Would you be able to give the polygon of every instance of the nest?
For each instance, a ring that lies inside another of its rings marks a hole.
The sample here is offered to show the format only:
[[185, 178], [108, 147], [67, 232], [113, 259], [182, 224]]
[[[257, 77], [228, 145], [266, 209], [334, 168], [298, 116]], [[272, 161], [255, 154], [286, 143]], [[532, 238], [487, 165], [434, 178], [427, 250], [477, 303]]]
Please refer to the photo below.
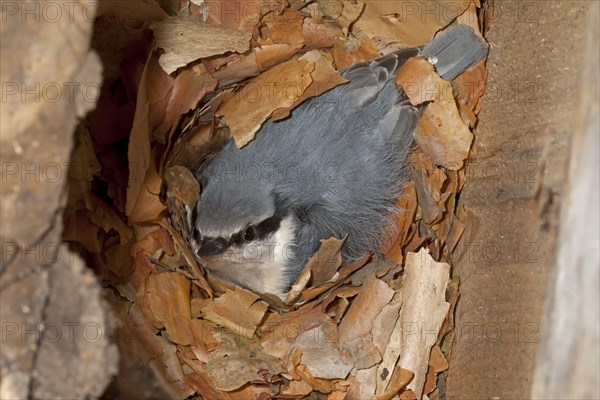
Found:
[[[109, 290], [107, 295], [119, 321], [118, 341], [122, 352], [121, 370], [117, 383], [120, 393], [139, 395], [140, 370], [151, 370], [154, 391], [173, 398], [268, 398], [387, 399], [444, 398], [443, 381], [453, 337], [453, 311], [458, 295], [458, 282], [452, 279], [448, 258], [455, 250], [465, 226], [466, 212], [457, 200], [465, 181], [465, 161], [468, 157], [487, 76], [484, 60], [449, 83], [440, 78], [426, 60], [414, 59], [406, 63], [396, 79], [414, 104], [427, 103], [415, 133], [415, 148], [410, 155], [412, 177], [398, 203], [405, 212], [396, 218], [397, 234], [387, 245], [384, 257], [367, 256], [351, 265], [343, 265], [340, 253], [343, 239], [323, 239], [320, 250], [311, 258], [286, 299], [250, 292], [208, 275], [188, 245], [184, 208], [197, 202], [200, 189], [191, 172], [203, 166], [230, 137], [240, 147], [251, 141], [265, 120], [286, 118], [299, 103], [345, 81], [337, 70], [400, 48], [423, 45], [449, 24], [468, 24], [479, 33], [486, 20], [478, 2], [421, 2], [419, 6], [437, 8], [439, 18], [424, 19], [407, 14], [402, 1], [369, 2], [342, 0], [251, 2], [234, 0], [214, 3], [181, 1], [181, 7], [164, 10], [149, 1], [127, 15], [105, 13], [97, 19], [94, 46], [105, 62], [105, 79], [98, 106], [77, 130], [77, 141], [65, 220], [64, 239], [81, 252]], [[284, 90], [294, 86], [294, 97]]]

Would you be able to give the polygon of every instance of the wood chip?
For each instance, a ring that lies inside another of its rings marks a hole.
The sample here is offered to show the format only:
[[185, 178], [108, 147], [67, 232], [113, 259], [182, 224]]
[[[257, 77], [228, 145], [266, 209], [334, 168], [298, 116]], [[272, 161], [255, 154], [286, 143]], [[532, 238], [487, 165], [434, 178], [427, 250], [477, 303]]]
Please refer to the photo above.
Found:
[[[407, 257], [401, 292], [402, 300], [402, 306], [399, 317], [378, 370], [378, 377], [385, 376], [384, 370], [393, 370], [396, 364], [405, 369], [412, 371], [415, 375], [413, 379], [408, 386], [420, 400], [425, 380], [431, 347], [435, 344], [442, 324], [449, 310], [450, 304], [445, 301], [445, 291], [449, 281], [449, 274], [450, 268], [448, 264], [435, 262], [424, 248], [418, 253], [409, 253]], [[378, 381], [377, 394], [384, 394], [389, 384], [390, 377]]]
[[346, 35], [351, 24], [355, 22], [362, 12], [365, 4], [359, 0], [351, 2], [340, 0], [318, 0], [319, 10], [323, 17], [328, 19], [338, 25]]
[[207, 305], [202, 311], [206, 319], [224, 327], [239, 335], [248, 339], [252, 339], [267, 310], [268, 305], [259, 299], [258, 296], [244, 289], [236, 288], [236, 290], [227, 292]]
[[163, 273], [154, 273], [149, 276], [144, 296], [148, 306], [147, 310], [151, 310], [155, 319], [165, 326], [171, 340], [176, 343], [186, 345], [194, 344], [195, 340], [193, 337], [191, 329], [191, 314], [189, 293], [190, 287], [190, 281], [182, 275], [176, 273], [167, 272]]
[[339, 85], [347, 82], [347, 80], [341, 76], [339, 72], [335, 70], [331, 60], [321, 52], [314, 50], [303, 55], [299, 60], [307, 60], [315, 63], [315, 69], [311, 73], [312, 82], [300, 97], [299, 96], [291, 106], [279, 108], [273, 114], [273, 120], [277, 120], [285, 118], [289, 116], [292, 109], [309, 98], [317, 96]]
[[388, 391], [382, 395], [376, 396], [375, 400], [390, 400], [394, 398], [400, 390], [404, 389], [412, 380], [414, 376], [413, 372], [402, 368], [398, 366], [396, 366], [393, 372], [390, 380], [389, 387]]
[[306, 90], [312, 81], [311, 74], [315, 67], [314, 62], [295, 60], [291, 60], [278, 65], [249, 81], [247, 85], [219, 108], [217, 113], [225, 118], [237, 147], [243, 147], [253, 139], [255, 134], [260, 128], [263, 123], [276, 109], [290, 107]]
[[160, 65], [169, 74], [197, 59], [222, 54], [229, 51], [244, 52], [249, 49], [250, 35], [231, 28], [207, 24], [190, 17], [173, 16], [158, 22], [152, 22], [150, 26], [159, 44], [166, 52], [160, 56]]
[[291, 351], [298, 349], [302, 351], [302, 364], [308, 367], [312, 376], [316, 378], [327, 379], [345, 379], [353, 367], [342, 360], [338, 347], [337, 328], [335, 324], [327, 323], [302, 333], [295, 341], [290, 350]]
[[157, 171], [153, 163], [151, 163], [147, 171], [143, 186], [141, 188], [135, 203], [131, 211], [129, 218], [131, 222], [147, 222], [158, 218], [160, 214], [166, 207], [160, 200], [159, 196], [162, 180]]
[[148, 117], [149, 104], [147, 96], [147, 75], [149, 59], [148, 59], [141, 76], [140, 84], [138, 89], [134, 119], [130, 134], [127, 158], [130, 166], [127, 188], [126, 214], [130, 215], [135, 205], [140, 192], [143, 188], [144, 183], [147, 171], [151, 161], [151, 154], [150, 139], [148, 129], [149, 122]]
[[452, 170], [461, 169], [463, 162], [467, 157], [473, 140], [473, 135], [462, 119], [456, 105], [451, 84], [441, 78], [434, 72], [433, 67], [428, 61], [422, 58], [413, 58], [405, 63], [398, 74], [397, 83], [402, 87], [409, 97], [412, 103], [416, 105], [425, 102], [431, 102], [425, 107], [414, 134], [415, 140], [419, 146], [431, 159], [436, 164]]
[[418, 123], [414, 136], [417, 143], [436, 165], [442, 166], [448, 169], [455, 170], [462, 168], [464, 161], [467, 157], [473, 140], [473, 135], [462, 119], [454, 102], [434, 102], [426, 107]]
[[[434, 35], [437, 31], [448, 25], [451, 21], [464, 12], [470, 4], [470, 0], [443, 0], [432, 2], [427, 1], [417, 2], [410, 0], [364, 0], [365, 4], [364, 12], [355, 24], [359, 29], [371, 38], [382, 37], [397, 41], [408, 47], [425, 45]], [[428, 10], [434, 10], [434, 16], [427, 18]]]

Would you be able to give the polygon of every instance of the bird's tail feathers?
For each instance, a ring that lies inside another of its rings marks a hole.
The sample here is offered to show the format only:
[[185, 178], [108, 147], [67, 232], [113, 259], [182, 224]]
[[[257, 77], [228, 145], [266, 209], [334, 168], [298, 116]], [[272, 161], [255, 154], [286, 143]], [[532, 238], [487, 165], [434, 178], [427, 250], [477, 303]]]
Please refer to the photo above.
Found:
[[430, 62], [434, 65], [437, 73], [446, 80], [452, 80], [468, 68], [481, 60], [487, 55], [488, 49], [488, 45], [480, 35], [476, 34], [470, 26], [464, 25], [456, 25], [440, 32], [421, 50], [420, 55], [428, 58]]

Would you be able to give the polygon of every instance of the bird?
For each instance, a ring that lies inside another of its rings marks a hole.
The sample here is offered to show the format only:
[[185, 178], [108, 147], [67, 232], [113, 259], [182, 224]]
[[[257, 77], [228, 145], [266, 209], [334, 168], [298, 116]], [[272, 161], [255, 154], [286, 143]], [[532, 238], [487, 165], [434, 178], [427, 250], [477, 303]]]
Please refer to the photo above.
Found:
[[345, 68], [340, 73], [348, 82], [300, 104], [286, 120], [264, 122], [253, 141], [238, 150], [232, 139], [207, 163], [194, 174], [201, 187], [199, 201], [186, 212], [190, 229], [190, 246], [210, 274], [255, 292], [272, 294], [283, 299], [311, 256], [318, 250], [322, 240], [333, 237], [344, 240], [341, 252], [343, 263], [350, 263], [369, 254], [377, 254], [386, 238], [384, 232], [393, 232], [394, 217], [399, 211], [396, 200], [401, 196], [404, 183], [410, 178], [407, 159], [413, 140], [413, 133], [421, 113], [421, 107], [412, 105], [404, 92], [395, 85], [395, 74], [407, 58], [422, 55], [431, 61], [442, 78], [450, 80], [487, 55], [486, 43], [467, 25], [458, 25], [439, 33], [425, 47], [405, 49]]

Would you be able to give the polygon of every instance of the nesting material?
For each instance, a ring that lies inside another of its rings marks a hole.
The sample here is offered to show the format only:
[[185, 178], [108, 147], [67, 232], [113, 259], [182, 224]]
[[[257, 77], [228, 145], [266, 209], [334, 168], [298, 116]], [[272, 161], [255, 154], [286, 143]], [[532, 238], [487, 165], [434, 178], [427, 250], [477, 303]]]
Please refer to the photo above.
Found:
[[[82, 244], [104, 282], [118, 293], [110, 298], [120, 320], [119, 341], [123, 348], [132, 340], [119, 378], [121, 387], [128, 387], [140, 368], [149, 368], [164, 392], [177, 399], [197, 394], [207, 398], [303, 398], [316, 390], [331, 399], [357, 398], [400, 399], [442, 398], [444, 387], [436, 387], [446, 369], [452, 329], [452, 306], [458, 297], [457, 282], [451, 280], [451, 266], [444, 262], [455, 248], [465, 227], [465, 211], [456, 199], [465, 182], [464, 168], [473, 137], [472, 131], [487, 76], [484, 62], [477, 64], [451, 82], [444, 81], [425, 58], [408, 60], [396, 79], [414, 104], [427, 104], [415, 133], [416, 148], [411, 152], [412, 177], [398, 202], [405, 211], [396, 219], [398, 233], [385, 246], [385, 257], [366, 256], [351, 265], [343, 265], [339, 251], [345, 238], [325, 239], [284, 300], [267, 293], [253, 293], [206, 274], [187, 242], [188, 223], [182, 209], [194, 204], [201, 192], [189, 169], [198, 168], [231, 137], [240, 148], [252, 140], [265, 120], [286, 118], [299, 103], [346, 81], [336, 72], [341, 68], [402, 47], [423, 45], [448, 24], [466, 21], [479, 30], [480, 11], [474, 2], [452, 3], [452, 14], [445, 20], [402, 20], [399, 16], [410, 2], [391, 0], [383, 2], [342, 0], [307, 2], [295, 0], [277, 2], [229, 0], [224, 3], [254, 18], [232, 21], [222, 9], [203, 2], [183, 2], [175, 16], [164, 16], [142, 27], [128, 25], [129, 42], [119, 48], [124, 60], [111, 68], [121, 73], [103, 88], [104, 95], [82, 134], [94, 140], [81, 140], [73, 155], [91, 166], [86, 182], [72, 181], [65, 236], [70, 242]], [[120, 30], [100, 17], [97, 29]], [[115, 120], [109, 133], [105, 121], [108, 117]], [[423, 2], [433, 7], [441, 5], [432, 0]]]

